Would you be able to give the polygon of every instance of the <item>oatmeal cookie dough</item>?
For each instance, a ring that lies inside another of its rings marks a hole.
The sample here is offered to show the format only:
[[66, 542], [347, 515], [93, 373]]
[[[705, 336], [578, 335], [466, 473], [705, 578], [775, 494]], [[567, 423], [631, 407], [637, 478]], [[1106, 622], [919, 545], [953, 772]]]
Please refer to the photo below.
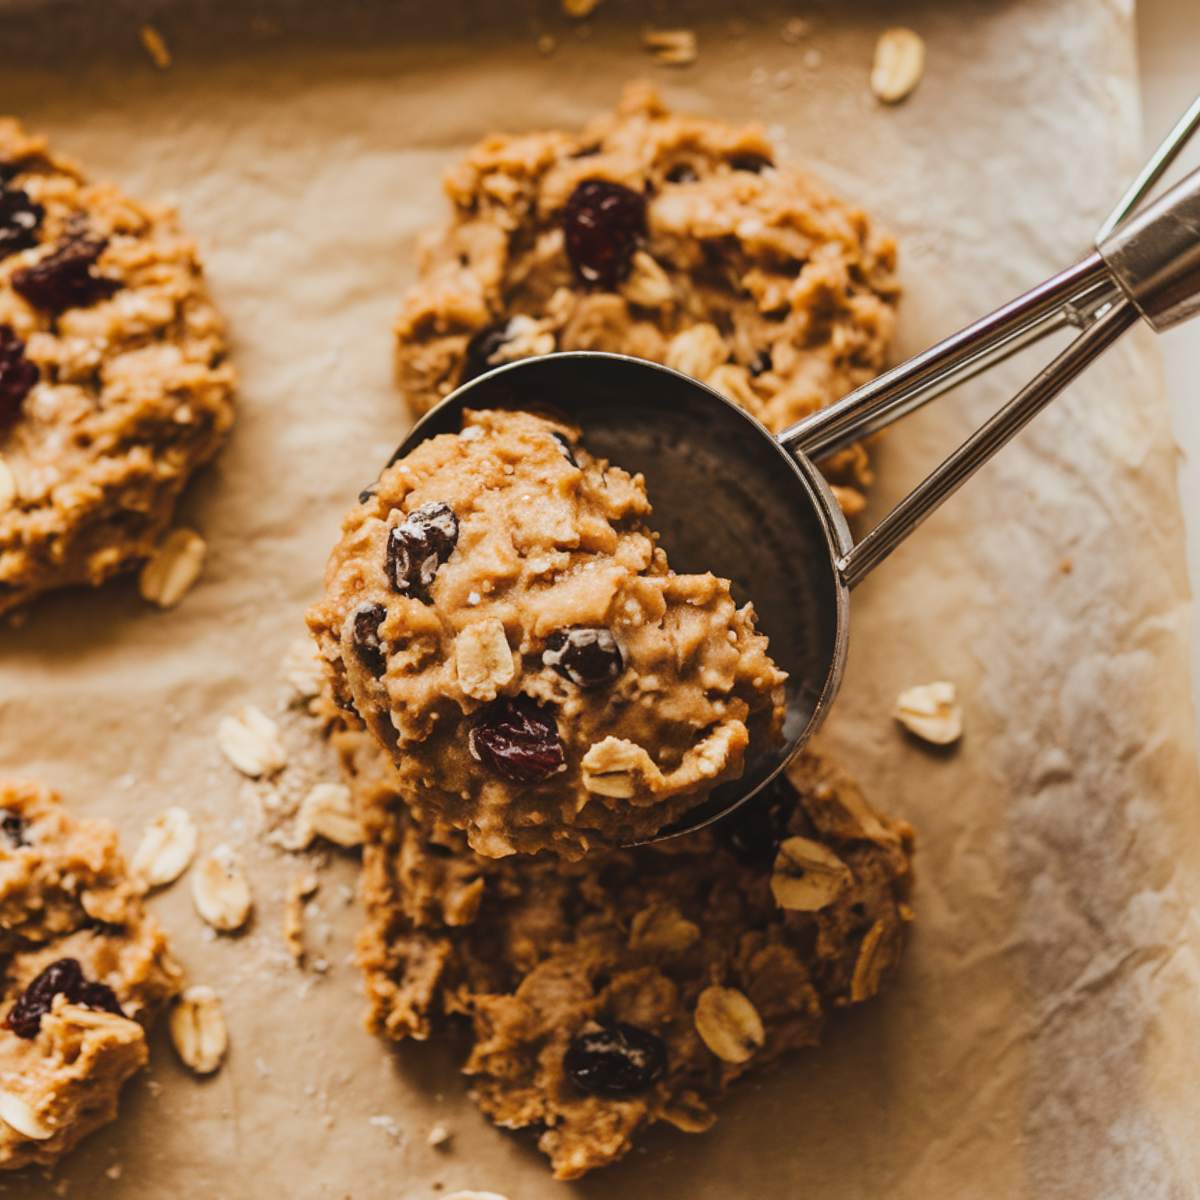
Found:
[[227, 363], [223, 322], [210, 300], [193, 243], [183, 236], [171, 211], [131, 201], [110, 185], [89, 183], [76, 165], [54, 154], [11, 119], [0, 119], [0, 613], [14, 609], [44, 590], [74, 584], [97, 584], [147, 558], [171, 519], [175, 502], [191, 474], [216, 451], [232, 421], [233, 370]]
[[113, 828], [104, 822], [71, 819], [55, 794], [32, 783], [0, 783], [0, 1169], [52, 1164], [89, 1133], [116, 1117], [120, 1088], [148, 1059], [146, 1027], [180, 986], [181, 973], [170, 954], [164, 934], [142, 906], [139, 889], [128, 877]]
[[624, 1156], [640, 1128], [661, 1120], [692, 1133], [711, 1127], [716, 1099], [732, 1081], [820, 1038], [824, 1021], [835, 1009], [869, 999], [885, 986], [899, 965], [906, 934], [912, 830], [873, 811], [854, 782], [820, 753], [808, 752], [761, 802], [705, 831], [635, 850], [597, 851], [572, 864], [548, 855], [491, 860], [469, 852], [460, 834], [443, 826], [421, 827], [399, 797], [392, 767], [366, 733], [347, 731], [333, 735], [367, 831], [361, 887], [368, 918], [357, 947], [369, 1000], [368, 1028], [391, 1039], [426, 1038], [453, 1017], [466, 1018], [474, 1038], [464, 1069], [479, 1107], [502, 1128], [533, 1128], [557, 1178], [572, 1179]]
[[736, 607], [727, 581], [708, 575], [674, 575], [646, 522], [650, 513], [643, 480], [590, 455], [569, 429], [527, 412], [467, 412], [462, 433], [431, 438], [389, 469], [347, 519], [327, 571], [325, 596], [308, 617], [341, 703], [357, 712], [396, 760], [401, 788], [411, 803], [465, 831], [473, 849], [490, 857], [548, 849], [576, 857], [595, 844], [618, 844], [650, 836], [702, 800], [716, 784], [740, 774], [749, 739], [776, 737], [782, 720], [784, 675], [770, 659], [750, 606]]
[[[559, 350], [600, 349], [659, 361], [714, 386], [776, 432], [865, 382], [881, 369], [893, 329], [896, 298], [894, 243], [860, 209], [832, 198], [804, 172], [778, 163], [775, 148], [759, 128], [673, 114], [648, 84], [628, 87], [617, 110], [579, 131], [488, 136], [447, 174], [444, 187], [454, 209], [449, 224], [428, 234], [419, 247], [419, 281], [406, 296], [396, 327], [397, 379], [413, 409], [422, 413], [465, 380], [507, 360]], [[858, 511], [871, 476], [865, 452], [857, 446], [822, 464], [847, 512]]]

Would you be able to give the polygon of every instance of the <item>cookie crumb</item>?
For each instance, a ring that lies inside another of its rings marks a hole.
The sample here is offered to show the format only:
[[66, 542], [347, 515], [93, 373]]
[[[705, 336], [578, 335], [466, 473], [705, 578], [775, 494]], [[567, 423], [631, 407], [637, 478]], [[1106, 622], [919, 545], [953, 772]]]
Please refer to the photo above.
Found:
[[884, 31], [879, 37], [875, 50], [874, 61], [870, 77], [870, 86], [876, 97], [884, 103], [895, 104], [903, 100], [915, 89], [923, 74], [925, 61], [925, 45], [923, 39], [913, 30], [902, 27], [894, 27]]
[[948, 681], [938, 681], [928, 684], [915, 686], [902, 692], [897, 700], [894, 716], [897, 721], [917, 737], [931, 744], [944, 746], [954, 743], [961, 737], [963, 729], [962, 710], [958, 703], [955, 685]]
[[811, 29], [811, 23], [806, 19], [799, 17], [792, 17], [785, 22], [781, 30], [781, 38], [786, 44], [793, 45], [798, 44], [806, 38]]
[[289, 887], [283, 920], [283, 938], [289, 953], [297, 965], [303, 965], [306, 950], [304, 935], [305, 921], [305, 902], [319, 889], [319, 881], [314, 873], [306, 871], [294, 877]]
[[116, 1181], [120, 1179], [123, 1173], [123, 1165], [120, 1163], [112, 1163], [105, 1171], [106, 1177], [112, 1181]]
[[156, 67], [162, 70], [167, 70], [172, 66], [173, 60], [170, 51], [162, 35], [153, 25], [145, 24], [139, 29], [139, 38], [143, 47]]
[[553, 54], [557, 47], [557, 39], [549, 34], [540, 34], [536, 40], [535, 46], [539, 54], [547, 57]]
[[452, 1131], [445, 1125], [439, 1122], [431, 1128], [427, 1137], [427, 1144], [434, 1148], [448, 1148], [453, 1136]]
[[1073, 572], [1073, 559], [1069, 557], [1062, 559], [1059, 565], [1059, 570], [1061, 574], [1068, 575]]
[[565, 15], [574, 19], [582, 19], [591, 15], [601, 4], [603, 0], [561, 0], [561, 8]]
[[646, 31], [643, 35], [643, 46], [662, 65], [681, 66], [689, 65], [696, 60], [698, 52], [698, 44], [695, 32], [689, 29], [660, 29]]

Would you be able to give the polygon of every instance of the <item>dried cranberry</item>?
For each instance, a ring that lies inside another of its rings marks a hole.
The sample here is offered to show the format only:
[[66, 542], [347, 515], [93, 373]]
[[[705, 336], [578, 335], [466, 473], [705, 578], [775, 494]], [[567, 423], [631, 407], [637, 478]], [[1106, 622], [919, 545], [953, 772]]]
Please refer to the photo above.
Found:
[[568, 440], [566, 436], [556, 431], [551, 431], [551, 436], [558, 442], [563, 455], [573, 468], [579, 469], [579, 464], [574, 454], [572, 443]]
[[772, 369], [773, 365], [772, 356], [768, 350], [760, 350], [754, 356], [749, 365], [749, 371], [752, 376], [758, 376]]
[[44, 216], [44, 208], [33, 200], [22, 189], [6, 187], [0, 180], [0, 260], [20, 251], [34, 247], [38, 244], [37, 234]]
[[390, 531], [387, 542], [386, 563], [387, 576], [396, 592], [430, 603], [429, 590], [440, 567], [451, 555], [456, 545], [459, 531], [457, 518], [449, 506], [440, 502], [431, 502], [420, 507]]
[[668, 170], [665, 177], [668, 182], [675, 183], [689, 183], [698, 180], [698, 175], [691, 165], [687, 163], [677, 163]]
[[497, 364], [492, 361], [494, 357], [508, 341], [510, 324], [509, 319], [486, 326], [471, 337], [467, 345], [458, 383], [463, 384], [491, 370]]
[[6, 837], [14, 850], [31, 844], [26, 836], [27, 823], [23, 817], [19, 814], [7, 809], [0, 809], [0, 829]]
[[20, 1037], [28, 1039], [35, 1037], [40, 1028], [42, 1017], [51, 1010], [56, 995], [64, 995], [69, 1003], [78, 1004], [125, 1016], [115, 994], [107, 985], [86, 979], [79, 961], [73, 958], [63, 958], [48, 965], [30, 982], [11, 1008], [5, 1020], [5, 1025]]
[[361, 606], [354, 615], [353, 630], [355, 650], [360, 660], [369, 672], [376, 677], [383, 675], [386, 664], [385, 656], [379, 635], [379, 629], [386, 616], [386, 609], [380, 604], [372, 603]]
[[561, 770], [565, 764], [565, 754], [552, 712], [524, 694], [513, 697], [502, 697], [483, 708], [469, 732], [468, 745], [471, 754], [501, 778], [517, 783], [536, 783]]
[[569, 1045], [564, 1057], [564, 1067], [567, 1075], [578, 1089], [589, 1094], [620, 1098], [643, 1092], [661, 1077], [666, 1065], [666, 1048], [661, 1038], [650, 1032], [626, 1023], [613, 1021], [604, 1023], [575, 1037]]
[[584, 284], [613, 291], [629, 272], [632, 256], [638, 240], [646, 232], [646, 209], [644, 197], [627, 187], [606, 180], [595, 179], [582, 182], [574, 189], [564, 208], [563, 225], [567, 253], [577, 277]]
[[15, 419], [25, 398], [39, 379], [38, 367], [24, 356], [25, 344], [9, 325], [0, 325], [0, 429]]
[[780, 843], [786, 835], [798, 798], [794, 790], [785, 778], [780, 776], [761, 792], [744, 803], [732, 813], [715, 824], [714, 831], [719, 842], [745, 866], [760, 871], [770, 871]]
[[768, 157], [758, 154], [749, 153], [733, 156], [729, 161], [731, 166], [734, 170], [750, 172], [757, 174], [774, 167], [773, 161]]
[[54, 315], [73, 307], [85, 307], [110, 296], [121, 286], [117, 281], [93, 274], [92, 269], [107, 245], [107, 240], [74, 235], [60, 243], [52, 252], [31, 265], [14, 272], [11, 277], [12, 288], [32, 306]]
[[549, 636], [542, 657], [543, 664], [550, 667], [581, 688], [593, 688], [609, 683], [619, 677], [624, 668], [623, 656], [611, 630], [600, 627], [576, 627], [554, 632]]

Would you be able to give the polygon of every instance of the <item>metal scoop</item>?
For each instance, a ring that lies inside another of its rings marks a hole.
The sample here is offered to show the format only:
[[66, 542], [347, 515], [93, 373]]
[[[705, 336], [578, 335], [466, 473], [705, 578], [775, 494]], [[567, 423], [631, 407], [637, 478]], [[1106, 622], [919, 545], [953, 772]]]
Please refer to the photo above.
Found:
[[[743, 776], [723, 785], [655, 840], [694, 830], [732, 812], [774, 778], [817, 729], [837, 693], [847, 655], [851, 589], [1140, 317], [1160, 332], [1200, 311], [1200, 171], [1196, 171], [1144, 212], [1121, 222], [1121, 209], [1093, 252], [1062, 273], [776, 436], [728, 399], [695, 380], [649, 361], [595, 352], [560, 353], [508, 363], [460, 387], [418, 422], [397, 452], [398, 459], [430, 436], [459, 431], [464, 408], [551, 409], [579, 428], [587, 450], [645, 476], [657, 527], [675, 570], [710, 571], [733, 580], [739, 600], [752, 599], [775, 660], [790, 674], [782, 744], [753, 737]], [[1068, 324], [1083, 331], [1043, 371], [959, 447], [857, 544], [816, 461], [905, 415], [1007, 355]], [[1200, 119], [1199, 99], [1121, 202], [1127, 212], [1137, 206]]]

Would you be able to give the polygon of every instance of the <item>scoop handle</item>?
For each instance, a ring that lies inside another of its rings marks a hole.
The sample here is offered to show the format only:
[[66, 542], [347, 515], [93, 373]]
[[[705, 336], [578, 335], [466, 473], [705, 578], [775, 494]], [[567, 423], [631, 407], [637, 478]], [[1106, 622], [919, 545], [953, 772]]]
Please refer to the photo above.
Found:
[[1097, 244], [1097, 251], [1123, 291], [1155, 331], [1163, 332], [1200, 312], [1200, 170], [1196, 170], [1142, 212], [1129, 219]]

